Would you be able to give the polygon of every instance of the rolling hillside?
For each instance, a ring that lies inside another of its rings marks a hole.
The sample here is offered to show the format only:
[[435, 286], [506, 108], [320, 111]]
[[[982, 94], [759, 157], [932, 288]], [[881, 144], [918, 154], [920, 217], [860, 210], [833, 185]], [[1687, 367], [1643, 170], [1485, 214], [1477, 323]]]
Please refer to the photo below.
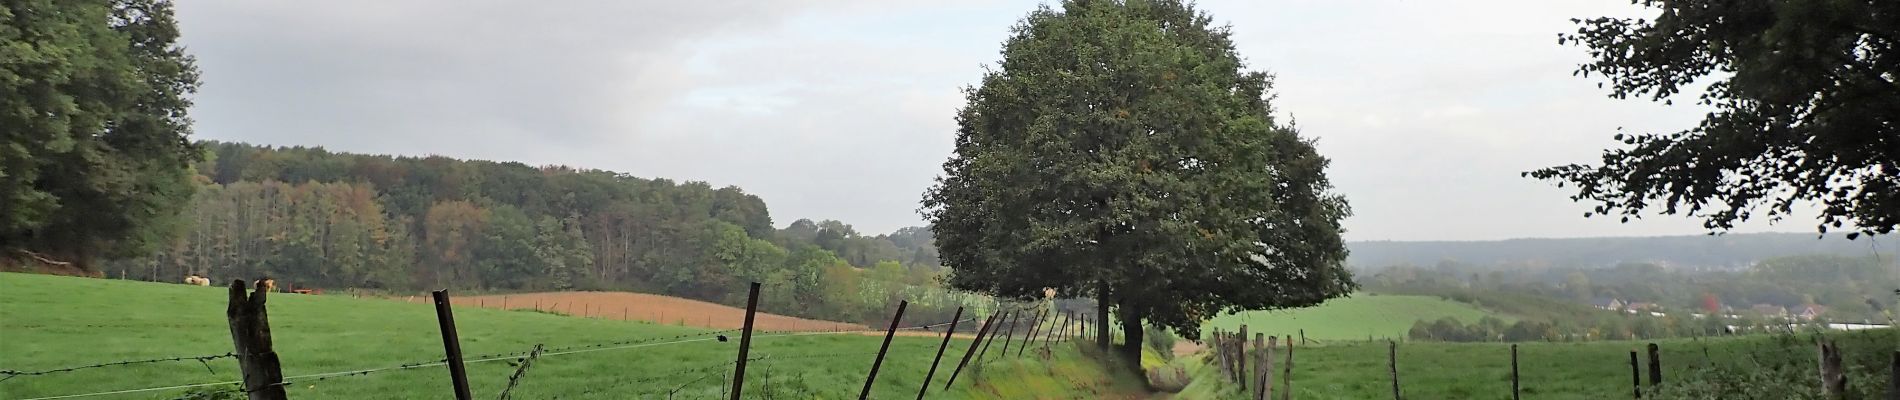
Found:
[[[1235, 330], [1242, 324], [1248, 325], [1251, 332], [1263, 332], [1273, 335], [1297, 335], [1302, 329], [1308, 339], [1329, 340], [1364, 340], [1369, 336], [1376, 338], [1403, 338], [1416, 320], [1430, 321], [1450, 317], [1466, 322], [1475, 321], [1491, 313], [1471, 305], [1429, 296], [1379, 295], [1361, 293], [1351, 297], [1335, 299], [1316, 307], [1290, 310], [1254, 311], [1219, 316], [1203, 325], [1205, 329]], [[1496, 315], [1508, 322], [1515, 319], [1507, 316]]]

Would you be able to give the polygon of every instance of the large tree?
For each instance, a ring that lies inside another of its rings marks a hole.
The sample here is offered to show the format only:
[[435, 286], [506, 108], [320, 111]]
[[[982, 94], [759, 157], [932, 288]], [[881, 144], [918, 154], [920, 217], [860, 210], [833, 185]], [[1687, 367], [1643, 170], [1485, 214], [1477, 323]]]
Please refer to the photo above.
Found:
[[1647, 210], [1698, 216], [1709, 230], [1725, 230], [1759, 212], [1778, 220], [1807, 202], [1820, 204], [1820, 231], [1851, 225], [1855, 233], [1888, 233], [1900, 226], [1900, 82], [1900, 2], [1884, 0], [1805, 1], [1794, 0], [1640, 0], [1635, 2], [1657, 13], [1653, 18], [1598, 18], [1579, 21], [1578, 33], [1561, 35], [1559, 41], [1586, 47], [1595, 59], [1576, 70], [1583, 75], [1595, 74], [1609, 80], [1612, 98], [1642, 97], [1669, 103], [1675, 95], [1707, 81], [1697, 103], [1714, 109], [1697, 126], [1675, 132], [1616, 135], [1626, 147], [1603, 152], [1601, 165], [1565, 165], [1525, 173], [1530, 176], [1576, 185], [1574, 200], [1595, 202], [1593, 214], [1621, 214], [1625, 221]]
[[151, 250], [173, 233], [181, 206], [188, 202], [193, 189], [187, 167], [197, 154], [188, 140], [187, 97], [197, 85], [197, 73], [189, 56], [175, 43], [178, 35], [169, 1], [155, 0], [19, 0], [0, 8], [0, 128], [0, 244], [0, 260], [26, 258], [55, 263], [72, 262], [83, 268], [94, 258], [129, 255]]
[[[945, 175], [925, 195], [923, 213], [930, 219], [944, 265], [954, 268], [952, 286], [1017, 298], [1038, 298], [1047, 287], [1064, 295], [1102, 298], [1100, 315], [1112, 304], [1126, 339], [1123, 355], [1138, 356], [1144, 321], [1169, 328], [1186, 337], [1197, 338], [1201, 321], [1223, 311], [1308, 306], [1347, 293], [1354, 285], [1342, 264], [1346, 254], [1338, 221], [1349, 213], [1343, 198], [1333, 194], [1323, 169], [1328, 163], [1292, 126], [1276, 122], [1269, 101], [1270, 76], [1246, 69], [1226, 30], [1181, 1], [1064, 1], [1061, 11], [1044, 6], [1023, 19], [1004, 44], [1002, 62], [966, 93], [967, 105], [959, 111], [955, 154], [944, 166]], [[1107, 346], [1106, 333], [1096, 339]]]

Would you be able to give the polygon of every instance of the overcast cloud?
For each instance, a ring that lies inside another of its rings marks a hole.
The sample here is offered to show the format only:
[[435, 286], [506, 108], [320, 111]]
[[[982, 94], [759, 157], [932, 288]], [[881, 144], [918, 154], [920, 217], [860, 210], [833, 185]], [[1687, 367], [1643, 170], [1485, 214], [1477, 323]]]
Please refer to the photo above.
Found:
[[[779, 226], [800, 218], [843, 220], [870, 234], [921, 224], [917, 202], [950, 153], [960, 87], [975, 82], [1018, 17], [1036, 7], [1036, 1], [892, 2], [861, 0], [799, 1], [592, 1], [524, 2], [428, 0], [295, 2], [191, 0], [177, 4], [185, 42], [206, 75], [193, 112], [198, 138], [275, 145], [320, 146], [339, 151], [502, 160], [614, 170], [644, 176], [735, 185], [766, 199]], [[1593, 81], [1571, 76], [1584, 51], [1555, 44], [1555, 33], [1574, 30], [1568, 18], [1630, 13], [1626, 1], [1206, 1], [1201, 6], [1232, 26], [1250, 66], [1278, 74], [1277, 104], [1334, 162], [1330, 175], [1357, 212], [1346, 224], [1350, 240], [1440, 240], [1703, 233], [1696, 220], [1661, 216], [1629, 224], [1580, 217], [1587, 207], [1569, 202], [1567, 191], [1517, 176], [1522, 170], [1593, 159], [1619, 127], [1637, 131], [1680, 129], [1692, 125], [1703, 109], [1607, 99]], [[1806, 219], [1773, 226], [1750, 224], [1740, 231], [1813, 229]]]

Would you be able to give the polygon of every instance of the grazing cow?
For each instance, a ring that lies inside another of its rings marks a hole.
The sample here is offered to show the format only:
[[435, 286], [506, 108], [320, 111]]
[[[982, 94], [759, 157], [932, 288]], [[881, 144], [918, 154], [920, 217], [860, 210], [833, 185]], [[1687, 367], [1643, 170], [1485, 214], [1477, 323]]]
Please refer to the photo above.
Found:
[[208, 278], [203, 277], [193, 274], [195, 275], [190, 275], [185, 278], [184, 283], [191, 285], [204, 286], [209, 286], [210, 282]]
[[275, 283], [273, 278], [268, 277], [263, 278], [259, 279], [259, 284], [264, 292], [274, 292], [276, 287]]

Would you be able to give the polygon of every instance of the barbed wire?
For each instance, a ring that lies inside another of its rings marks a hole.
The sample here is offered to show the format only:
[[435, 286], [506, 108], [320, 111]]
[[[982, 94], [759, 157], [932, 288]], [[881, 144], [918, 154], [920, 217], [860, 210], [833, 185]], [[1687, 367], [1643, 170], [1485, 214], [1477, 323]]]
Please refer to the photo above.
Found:
[[239, 355], [230, 351], [224, 354], [210, 355], [182, 356], [118, 361], [78, 366], [67, 367], [36, 371], [0, 370], [0, 383], [18, 376], [37, 376], [107, 367], [182, 361], [197, 361], [204, 365], [208, 372], [212, 371], [208, 361], [224, 358], [234, 358]]

